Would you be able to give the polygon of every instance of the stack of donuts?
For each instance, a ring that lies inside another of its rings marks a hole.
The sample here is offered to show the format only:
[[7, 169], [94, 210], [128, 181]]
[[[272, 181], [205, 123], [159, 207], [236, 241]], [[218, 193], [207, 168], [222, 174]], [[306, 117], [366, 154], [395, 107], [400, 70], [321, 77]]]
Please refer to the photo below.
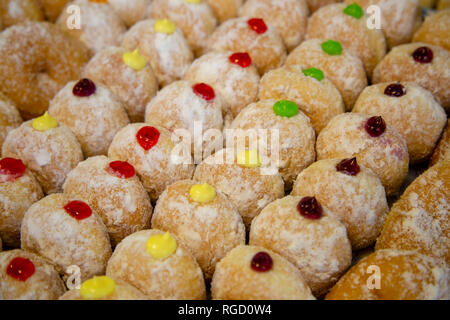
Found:
[[[423, 300], [450, 299], [450, 34], [450, 1], [386, 0], [37, 0], [1, 0], [0, 11], [0, 299], [122, 300], [173, 299], [263, 300], [270, 299]], [[251, 133], [239, 145], [240, 134]]]

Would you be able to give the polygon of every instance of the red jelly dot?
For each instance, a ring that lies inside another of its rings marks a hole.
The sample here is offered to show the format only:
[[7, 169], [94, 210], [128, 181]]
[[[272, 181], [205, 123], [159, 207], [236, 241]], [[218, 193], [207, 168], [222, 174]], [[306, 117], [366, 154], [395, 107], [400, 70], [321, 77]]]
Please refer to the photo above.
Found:
[[64, 206], [65, 211], [69, 214], [69, 215], [78, 220], [82, 220], [87, 218], [91, 216], [92, 214], [92, 210], [89, 205], [88, 206], [85, 202], [79, 201], [72, 201], [68, 203]]
[[251, 268], [256, 271], [261, 272], [266, 272], [271, 270], [273, 266], [273, 261], [271, 257], [268, 253], [264, 252], [260, 252], [256, 254], [255, 255], [251, 261]]
[[32, 276], [35, 272], [35, 267], [32, 261], [28, 259], [20, 257], [17, 257], [10, 261], [10, 262], [7, 267], [6, 272], [8, 275], [20, 281], [25, 281]]
[[302, 216], [306, 218], [316, 220], [316, 219], [320, 219], [322, 215], [322, 207], [315, 197], [303, 197], [299, 202], [297, 206], [297, 209]]
[[10, 181], [14, 181], [14, 180], [19, 178], [25, 174], [26, 168], [22, 161], [20, 159], [8, 158], [4, 158], [0, 160], [0, 175], [5, 176], [2, 178], [0, 178], [0, 182], [5, 181], [3, 180]]
[[114, 161], [109, 164], [108, 169], [107, 169], [110, 174], [119, 178], [126, 179], [133, 177], [135, 174], [135, 169], [132, 165], [127, 162], [121, 161]]
[[160, 136], [160, 132], [155, 128], [150, 126], [146, 126], [142, 128], [137, 132], [136, 137], [138, 142], [144, 150], [149, 150], [158, 143], [159, 138]]
[[242, 67], [243, 68], [245, 68], [251, 65], [252, 63], [252, 61], [248, 53], [246, 52], [239, 52], [237, 53], [232, 53], [234, 54], [230, 55], [229, 60], [231, 63], [236, 64]]
[[348, 175], [355, 176], [360, 172], [360, 168], [358, 164], [357, 165], [357, 160], [354, 156], [354, 158], [342, 160], [336, 167], [337, 171], [344, 173]]
[[75, 96], [82, 97], [87, 97], [95, 93], [96, 91], [96, 87], [93, 81], [89, 79], [85, 78], [77, 82], [73, 88], [73, 93]]
[[204, 83], [200, 83], [196, 84], [192, 87], [195, 94], [200, 97], [207, 101], [209, 101], [215, 98], [215, 93], [214, 89], [210, 86]]
[[413, 55], [412, 55], [415, 61], [421, 63], [431, 63], [433, 59], [433, 51], [428, 47], [418, 47], [413, 53]]
[[382, 117], [380, 116], [377, 116], [369, 118], [365, 125], [365, 129], [370, 136], [373, 137], [378, 137], [382, 135], [385, 132], [386, 128], [386, 124]]
[[393, 97], [400, 97], [406, 94], [406, 88], [402, 85], [398, 83], [394, 83], [396, 84], [391, 84], [386, 87], [384, 93], [385, 95]]
[[261, 34], [265, 33], [267, 30], [268, 29], [266, 24], [263, 19], [257, 18], [251, 18], [253, 19], [249, 19], [247, 22], [250, 28], [256, 32], [256, 33]]

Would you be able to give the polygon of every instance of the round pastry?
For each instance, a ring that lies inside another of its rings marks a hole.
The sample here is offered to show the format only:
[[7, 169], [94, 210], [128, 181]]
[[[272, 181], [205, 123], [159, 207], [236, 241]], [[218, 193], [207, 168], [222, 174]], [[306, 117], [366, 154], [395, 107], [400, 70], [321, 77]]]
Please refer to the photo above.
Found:
[[211, 8], [206, 1], [198, 0], [152, 0], [149, 11], [150, 18], [155, 19], [169, 19], [175, 23], [183, 32], [189, 44], [197, 56], [201, 55], [205, 48], [208, 37], [213, 33], [217, 25], [217, 20]]
[[307, 3], [311, 12], [314, 12], [320, 8], [327, 5], [340, 2], [343, 0], [306, 0]]
[[370, 29], [367, 25], [367, 15], [365, 15], [363, 9], [355, 3], [349, 6], [339, 3], [323, 7], [313, 14], [309, 20], [306, 38], [309, 39], [315, 38], [324, 39], [331, 39], [339, 42], [350, 52], [360, 58], [364, 66], [369, 77], [370, 78], [375, 67], [386, 53], [386, 41], [382, 31], [377, 29]]
[[164, 86], [182, 78], [193, 59], [193, 54], [181, 30], [175, 26], [175, 24], [165, 18], [161, 20], [147, 20], [141, 21], [134, 25], [125, 35], [121, 46], [131, 51], [138, 49], [138, 52], [144, 56], [151, 66], [157, 78], [160, 85]]
[[342, 47], [340, 43], [336, 41], [330, 40], [325, 41], [317, 39], [311, 39], [303, 42], [288, 55], [286, 62], [286, 66], [295, 65], [300, 65], [306, 68], [317, 68], [321, 70], [327, 79], [333, 83], [340, 92], [347, 111], [351, 110], [358, 96], [367, 85], [367, 78], [364, 67], [361, 60]]
[[275, 27], [260, 18], [241, 17], [228, 20], [219, 26], [213, 34], [209, 37], [207, 47], [209, 51], [222, 51], [247, 52], [250, 56], [261, 75], [270, 70], [281, 66], [284, 62], [286, 58], [286, 49], [283, 40]]
[[0, 160], [0, 199], [2, 200], [0, 204], [0, 234], [5, 245], [15, 248], [20, 247], [20, 226], [25, 212], [32, 204], [40, 199], [44, 196], [41, 187], [32, 174], [25, 166], [21, 160], [12, 158], [4, 158]]
[[171, 140], [171, 134], [168, 130], [161, 127], [154, 127], [141, 123], [137, 123], [128, 125], [118, 132], [111, 144], [108, 151], [108, 157], [113, 160], [127, 161], [136, 168], [136, 172], [150, 196], [151, 200], [155, 201], [168, 185], [178, 180], [191, 178], [194, 168], [190, 152], [182, 156], [176, 153], [175, 147], [178, 146]]
[[213, 87], [223, 97], [231, 112], [233, 118], [245, 107], [249, 104], [257, 100], [259, 81], [260, 83], [260, 77], [256, 68], [252, 63], [252, 60], [248, 54], [244, 52], [212, 52], [206, 54], [195, 60], [186, 72], [185, 79], [200, 83], [204, 82]]
[[401, 186], [407, 175], [408, 171], [409, 159], [407, 146], [406, 142], [402, 136], [384, 121], [382, 117], [378, 116], [370, 117], [362, 114], [352, 113], [347, 113], [335, 117], [330, 121], [328, 125], [319, 135], [316, 144], [316, 148], [318, 160], [337, 158], [349, 158], [356, 157], [358, 162], [362, 165], [370, 169], [379, 177], [385, 188], [388, 196], [398, 193]]
[[380, 250], [364, 258], [349, 270], [339, 281], [326, 297], [327, 300], [426, 300], [449, 299], [448, 279], [449, 275], [447, 269], [438, 265], [432, 258], [410, 251], [384, 250]]
[[113, 248], [125, 237], [133, 233], [150, 227], [150, 221], [152, 213], [152, 207], [150, 199], [138, 177], [136, 176], [134, 167], [126, 162], [118, 161], [111, 161], [104, 156], [96, 156], [79, 163], [77, 167], [69, 173], [63, 187], [65, 193], [76, 198], [80, 198], [86, 201], [99, 215], [102, 219], [108, 230]]
[[17, 109], [14, 105], [12, 101], [5, 96], [0, 92], [0, 150], [3, 143], [6, 138], [7, 134], [13, 129], [18, 127], [22, 123], [22, 119]]
[[118, 281], [106, 276], [94, 276], [93, 278], [89, 279], [82, 283], [80, 289], [73, 289], [67, 292], [58, 299], [60, 300], [147, 300], [147, 297], [141, 292], [126, 282]]
[[416, 250], [423, 254], [436, 257], [450, 264], [450, 225], [448, 217], [450, 210], [449, 193], [450, 195], [450, 161], [440, 161], [434, 166], [429, 169], [419, 177], [409, 186], [399, 200], [393, 206], [376, 245], [376, 249], [380, 249], [391, 248], [405, 250]]
[[85, 68], [84, 77], [91, 79], [95, 82], [102, 83], [116, 95], [124, 106], [127, 112], [131, 122], [142, 122], [144, 119], [145, 108], [150, 99], [155, 96], [158, 89], [158, 83], [151, 67], [140, 54], [138, 50], [128, 52], [125, 48], [109, 47], [96, 54], [90, 61]]
[[99, 83], [94, 83], [91, 79], [84, 78], [77, 82], [71, 81], [54, 97], [50, 103], [49, 111], [50, 115], [71, 129], [79, 140], [83, 151], [86, 157], [106, 154], [109, 146], [113, 138], [118, 131], [129, 123], [129, 119], [123, 105], [113, 93], [103, 85]]
[[427, 43], [438, 46], [450, 51], [450, 10], [446, 10], [442, 10], [435, 14], [428, 16], [418, 31], [414, 35], [413, 42], [422, 42]]
[[265, 247], [283, 256], [296, 266], [299, 270], [315, 296], [320, 297], [334, 284], [350, 265], [352, 258], [352, 250], [345, 226], [334, 217], [335, 214], [319, 203], [314, 197], [306, 196], [288, 196], [273, 202], [264, 208], [258, 216], [253, 221], [250, 232], [250, 244]]
[[135, 0], [131, 1], [127, 0], [108, 0], [108, 2], [118, 14], [127, 27], [131, 27], [138, 22], [145, 18], [152, 0]]
[[21, 244], [23, 249], [40, 255], [53, 263], [60, 274], [67, 275], [69, 266], [76, 266], [80, 268], [80, 275], [82, 280], [98, 275], [104, 274], [107, 262], [111, 255], [111, 247], [107, 230], [98, 214], [86, 203], [71, 196], [59, 193], [50, 195], [33, 204], [26, 212], [21, 225]]
[[72, 131], [64, 125], [58, 122], [46, 113], [42, 116], [25, 122], [19, 127], [11, 131], [8, 135], [2, 147], [2, 156], [17, 158], [21, 159], [36, 178], [42, 187], [44, 192], [48, 194], [62, 191], [62, 185], [67, 175], [79, 162], [83, 160], [83, 154], [80, 145]]
[[450, 68], [450, 52], [440, 47], [422, 43], [412, 43], [398, 46], [392, 49], [386, 57], [379, 63], [374, 71], [373, 79], [373, 83], [400, 81], [405, 82], [409, 81], [414, 82], [423, 87], [432, 93], [437, 101], [445, 108], [447, 112], [450, 110], [450, 88], [447, 83], [450, 83], [450, 75], [448, 71]]
[[48, 108], [49, 100], [69, 81], [77, 78], [81, 75], [82, 69], [87, 61], [87, 51], [82, 43], [68, 36], [57, 27], [49, 23], [41, 22], [27, 22], [9, 28], [0, 34], [0, 75], [0, 90], [13, 101], [25, 119], [29, 119], [42, 114]]
[[389, 209], [384, 188], [379, 179], [372, 171], [358, 164], [356, 158], [350, 159], [334, 159], [320, 160], [301, 172], [296, 179], [291, 195], [309, 194], [315, 196], [318, 201], [330, 210], [330, 214], [342, 222], [346, 227], [348, 236], [354, 250], [363, 249], [373, 244], [379, 235]]
[[268, 165], [264, 164], [255, 150], [246, 150], [236, 151], [232, 148], [227, 148], [219, 151], [205, 159], [202, 163], [197, 166], [194, 175], [194, 180], [205, 182], [213, 186], [219, 191], [225, 194], [237, 208], [242, 217], [246, 227], [249, 227], [253, 219], [266, 205], [275, 200], [284, 196], [284, 185], [282, 177], [278, 172], [271, 174], [263, 174], [263, 169]]
[[359, 97], [352, 112], [362, 113], [369, 115], [379, 115], [393, 128], [403, 136], [406, 141], [410, 158], [410, 162], [414, 164], [428, 159], [434, 149], [444, 127], [446, 123], [447, 116], [444, 110], [436, 101], [430, 92], [413, 83], [400, 83], [380, 83], [366, 88]]
[[212, 298], [216, 300], [315, 300], [310, 289], [295, 266], [281, 256], [271, 251], [261, 247], [240, 245], [229, 252], [217, 265], [211, 286]]
[[26, 21], [44, 21], [44, 16], [39, 4], [38, 0], [2, 0], [0, 3], [0, 19], [2, 22], [4, 28]]
[[71, 0], [38, 0], [45, 15], [50, 22], [55, 22], [62, 11], [66, 5]]
[[84, 43], [89, 50], [91, 56], [109, 46], [117, 46], [121, 43], [123, 35], [126, 31], [126, 26], [119, 16], [111, 6], [104, 1], [80, 0], [74, 0], [67, 5], [75, 5], [79, 7], [81, 20], [79, 28], [73, 28], [70, 24], [72, 13], [64, 9], [56, 22], [57, 25], [71, 35]]
[[322, 70], [315, 68], [305, 68], [299, 65], [291, 65], [270, 71], [263, 76], [260, 83], [259, 96], [260, 99], [286, 99], [295, 102], [299, 107], [311, 120], [311, 122], [317, 134], [324, 128], [333, 117], [345, 112], [345, 107], [341, 95], [332, 82], [325, 78]]
[[[304, 169], [314, 162], [315, 158], [315, 140], [316, 136], [313, 127], [309, 118], [300, 110], [298, 105], [291, 101], [283, 100], [278, 101], [274, 100], [263, 100], [256, 103], [251, 104], [242, 110], [232, 123], [230, 129], [237, 130], [278, 130], [279, 142], [280, 148], [274, 151], [279, 152], [279, 171], [283, 178], [286, 189], [290, 188], [297, 175]], [[258, 135], [258, 143], [261, 143], [267, 147], [267, 154], [271, 158], [271, 140], [268, 136]], [[265, 77], [276, 71], [270, 71]]]
[[307, 23], [307, 19], [309, 14], [309, 10], [305, 0], [247, 0], [239, 10], [239, 16], [244, 17], [256, 17], [261, 18], [275, 27], [279, 32], [289, 52], [290, 51], [299, 45], [303, 40], [306, 33]]
[[430, 166], [432, 166], [441, 161], [446, 160], [450, 160], [450, 119], [449, 121], [448, 119], [446, 128], [430, 160]]
[[115, 279], [124, 281], [132, 285], [144, 293], [149, 299], [156, 300], [199, 300], [206, 299], [206, 293], [205, 284], [201, 269], [194, 258], [179, 240], [170, 234], [155, 229], [137, 232], [125, 238], [117, 247], [108, 263], [107, 270], [107, 275]]
[[206, 279], [211, 279], [217, 262], [223, 258], [230, 250], [237, 246], [245, 243], [245, 227], [239, 213], [235, 207], [225, 195], [217, 191], [207, 183], [201, 183], [190, 180], [181, 180], [169, 186], [162, 194], [158, 200], [152, 220], [152, 227], [169, 232], [177, 237], [191, 252], [204, 272]]
[[217, 18], [219, 23], [222, 23], [232, 18], [236, 17], [238, 13], [238, 9], [240, 8], [242, 4], [245, 0], [205, 0], [209, 5]]
[[26, 251], [17, 249], [0, 253], [0, 300], [55, 300], [65, 292], [65, 286], [54, 266], [49, 263], [37, 255]]

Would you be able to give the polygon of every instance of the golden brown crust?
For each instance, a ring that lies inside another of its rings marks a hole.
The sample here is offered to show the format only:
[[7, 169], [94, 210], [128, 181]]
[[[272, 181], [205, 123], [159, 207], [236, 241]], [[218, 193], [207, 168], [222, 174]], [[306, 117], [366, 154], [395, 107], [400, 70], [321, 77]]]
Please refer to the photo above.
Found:
[[14, 105], [14, 103], [0, 92], [0, 150], [7, 135], [11, 130], [18, 127], [22, 123], [22, 119], [17, 109]]
[[439, 46], [445, 49], [450, 50], [450, 10], [446, 9], [438, 12], [434, 14], [427, 17], [421, 27], [414, 35], [413, 42], [420, 42], [429, 43], [434, 45]]
[[242, 4], [245, 0], [205, 0], [209, 5], [213, 11], [217, 18], [219, 23], [223, 23], [225, 21], [236, 17], [238, 13], [238, 9], [240, 8]]
[[447, 126], [430, 160], [430, 167], [441, 161], [446, 160], [450, 160], [450, 120], [447, 121]]
[[44, 21], [44, 15], [37, 0], [4, 0], [0, 2], [0, 19], [2, 22], [4, 28], [10, 27], [10, 26], [27, 21]]
[[327, 5], [335, 3], [341, 2], [341, 0], [305, 0], [307, 3], [309, 7], [311, 12], [314, 12], [320, 8]]
[[50, 22], [55, 22], [58, 17], [62, 11], [63, 9], [70, 0], [38, 0], [40, 3], [42, 7], [44, 13], [47, 18]]

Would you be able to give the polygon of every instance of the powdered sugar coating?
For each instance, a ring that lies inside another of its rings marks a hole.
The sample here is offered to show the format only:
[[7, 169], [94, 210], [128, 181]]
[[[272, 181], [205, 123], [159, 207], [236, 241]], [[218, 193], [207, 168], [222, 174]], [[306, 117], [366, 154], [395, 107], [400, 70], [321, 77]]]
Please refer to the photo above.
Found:
[[5, 28], [26, 21], [44, 21], [44, 16], [38, 2], [34, 0], [3, 0], [0, 4], [0, 19], [2, 23]]
[[340, 2], [343, 0], [306, 0], [307, 3], [311, 12], [314, 12], [320, 8], [327, 5]]
[[131, 1], [127, 0], [108, 0], [108, 2], [118, 14], [121, 19], [122, 19], [128, 28], [132, 26], [139, 21], [143, 20], [145, 17], [152, 0], [135, 0]]
[[447, 121], [447, 126], [430, 160], [430, 166], [432, 166], [437, 163], [444, 160], [450, 160], [450, 120]]
[[244, 0], [205, 0], [209, 5], [217, 18], [219, 23], [222, 23], [227, 20], [236, 17], [238, 13], [238, 10], [244, 2]]
[[440, 11], [433, 15], [428, 16], [425, 21], [420, 28], [414, 35], [413, 40], [415, 42], [420, 42], [429, 43], [433, 45], [439, 46], [445, 49], [450, 50], [450, 9]]
[[12, 101], [5, 96], [0, 92], [0, 149], [8, 133], [13, 129], [18, 127], [22, 123], [22, 119], [17, 109], [14, 105]]

